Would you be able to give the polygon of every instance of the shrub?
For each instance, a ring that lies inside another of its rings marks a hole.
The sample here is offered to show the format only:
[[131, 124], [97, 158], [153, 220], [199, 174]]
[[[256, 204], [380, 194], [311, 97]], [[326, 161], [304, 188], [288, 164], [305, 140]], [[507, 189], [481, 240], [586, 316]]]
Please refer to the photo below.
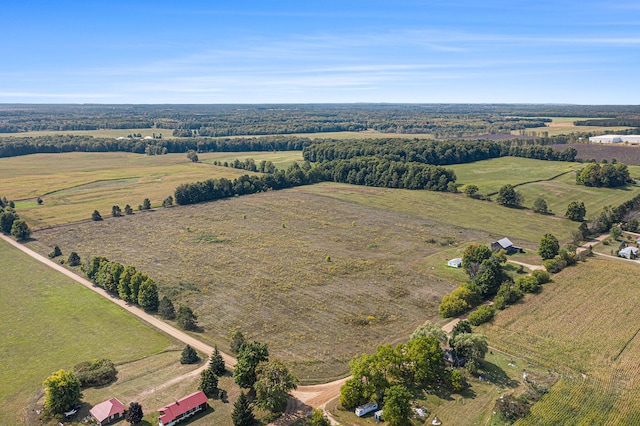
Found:
[[48, 255], [49, 258], [54, 258], [62, 255], [61, 249], [56, 245], [52, 251]]
[[500, 397], [496, 402], [494, 411], [498, 413], [503, 420], [512, 423], [528, 414], [530, 407], [525, 398], [521, 397], [516, 398], [511, 393]]
[[486, 305], [482, 305], [473, 312], [468, 316], [468, 320], [473, 326], [477, 326], [484, 323], [490, 321], [493, 317], [496, 311], [490, 306]]
[[563, 270], [567, 265], [565, 261], [563, 259], [559, 258], [554, 258], [556, 259], [552, 259], [546, 260], [543, 263], [543, 264], [546, 270], [550, 273], [557, 273]]
[[526, 293], [538, 293], [541, 288], [539, 283], [537, 279], [531, 276], [529, 277], [521, 277], [517, 279], [515, 285], [517, 290]]
[[112, 382], [116, 379], [117, 371], [112, 361], [108, 359], [96, 359], [91, 362], [86, 362], [80, 363], [74, 366], [74, 372], [76, 376], [80, 381], [82, 387], [95, 386], [101, 386]]
[[503, 310], [508, 306], [503, 296], [497, 295], [494, 299], [493, 304], [494, 308], [498, 310]]
[[468, 303], [462, 299], [458, 297], [451, 294], [446, 294], [443, 298], [441, 303], [439, 307], [439, 312], [443, 317], [448, 318], [457, 316], [467, 311], [470, 307]]
[[532, 277], [536, 279], [539, 284], [545, 284], [551, 281], [550, 275], [547, 271], [541, 270], [534, 270], [531, 274]]
[[451, 371], [450, 381], [451, 379], [451, 389], [455, 392], [460, 392], [465, 388], [467, 384], [466, 379], [464, 375], [460, 370], [455, 369]]

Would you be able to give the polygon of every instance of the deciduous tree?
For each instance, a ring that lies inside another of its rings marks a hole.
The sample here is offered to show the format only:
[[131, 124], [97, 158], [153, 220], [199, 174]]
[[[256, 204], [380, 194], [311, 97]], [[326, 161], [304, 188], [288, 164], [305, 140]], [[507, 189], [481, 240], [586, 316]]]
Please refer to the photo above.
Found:
[[63, 370], [59, 370], [47, 378], [43, 384], [45, 387], [45, 398], [44, 407], [47, 412], [54, 414], [60, 414], [70, 409], [75, 405], [79, 403], [82, 397], [80, 382], [74, 373]]
[[236, 384], [243, 388], [252, 388], [256, 381], [256, 369], [259, 363], [267, 361], [269, 356], [268, 348], [266, 344], [255, 341], [250, 343], [246, 343], [242, 346], [237, 358], [237, 363], [235, 367], [233, 376]]
[[298, 380], [278, 358], [267, 362], [261, 362], [256, 369], [256, 381], [254, 387], [256, 391], [257, 400], [256, 405], [261, 408], [277, 413], [284, 412], [289, 397], [288, 392], [297, 388]]
[[12, 223], [11, 231], [11, 235], [19, 241], [23, 241], [28, 239], [31, 235], [31, 231], [27, 224], [24, 220], [18, 219]]
[[565, 216], [570, 220], [579, 222], [583, 221], [586, 214], [586, 210], [584, 202], [573, 201], [569, 203]]
[[144, 310], [149, 312], [153, 312], [157, 311], [159, 303], [157, 287], [154, 281], [149, 278], [140, 285], [138, 292], [138, 303]]
[[412, 397], [411, 393], [402, 385], [394, 385], [387, 389], [384, 400], [384, 418], [389, 426], [406, 426], [410, 424], [409, 420], [411, 412], [411, 408], [410, 404]]
[[540, 241], [538, 253], [544, 261], [545, 260], [554, 258], [558, 254], [559, 250], [559, 243], [556, 237], [549, 233], [545, 233], [542, 237]]

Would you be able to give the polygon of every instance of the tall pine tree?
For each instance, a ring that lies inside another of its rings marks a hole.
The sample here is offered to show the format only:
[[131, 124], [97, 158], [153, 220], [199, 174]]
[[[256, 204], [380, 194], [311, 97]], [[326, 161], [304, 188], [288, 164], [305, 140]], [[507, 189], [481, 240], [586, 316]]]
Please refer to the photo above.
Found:
[[244, 392], [241, 393], [238, 399], [234, 404], [234, 409], [232, 413], [232, 420], [234, 426], [252, 426], [255, 422], [255, 417], [250, 403]]
[[214, 372], [217, 376], [221, 376], [225, 374], [226, 370], [225, 364], [223, 359], [216, 345], [214, 348], [214, 351], [211, 357], [209, 365], [209, 369]]

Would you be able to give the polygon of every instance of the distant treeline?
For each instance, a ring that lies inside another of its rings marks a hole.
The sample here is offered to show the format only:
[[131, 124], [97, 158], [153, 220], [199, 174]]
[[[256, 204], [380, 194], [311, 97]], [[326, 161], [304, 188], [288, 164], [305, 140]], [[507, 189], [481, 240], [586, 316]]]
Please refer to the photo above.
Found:
[[216, 139], [155, 139], [151, 140], [129, 139], [119, 140], [111, 138], [94, 138], [90, 136], [60, 135], [50, 135], [52, 136], [29, 137], [6, 137], [0, 138], [0, 157], [8, 157], [40, 153], [87, 152], [129, 152], [143, 154], [150, 152], [167, 153], [185, 153], [191, 150], [202, 152], [235, 152], [258, 151], [278, 151], [301, 150], [312, 142], [308, 138], [287, 137], [236, 138]]
[[441, 167], [417, 163], [398, 162], [371, 157], [346, 160], [326, 161], [312, 166], [307, 162], [301, 168], [296, 162], [285, 171], [277, 170], [274, 173], [254, 176], [244, 175], [232, 181], [225, 178], [213, 179], [180, 185], [176, 188], [174, 196], [176, 203], [180, 205], [192, 204], [254, 193], [281, 189], [327, 181], [382, 187], [447, 191], [456, 180], [455, 172]]
[[640, 127], [640, 118], [619, 117], [621, 118], [596, 119], [575, 121], [574, 124], [577, 126], [595, 126], [612, 127], [617, 126], [636, 127]]
[[378, 140], [370, 139], [357, 141], [335, 141], [315, 143], [305, 147], [303, 151], [303, 159], [314, 162], [330, 161], [340, 159], [350, 159], [363, 156], [374, 156], [396, 161], [415, 162], [436, 165], [446, 165], [467, 163], [505, 156], [513, 156], [545, 160], [564, 161], [575, 161], [576, 149], [569, 147], [561, 151], [548, 146], [534, 145], [527, 141], [504, 141], [500, 142], [480, 141], [444, 141], [422, 140]]

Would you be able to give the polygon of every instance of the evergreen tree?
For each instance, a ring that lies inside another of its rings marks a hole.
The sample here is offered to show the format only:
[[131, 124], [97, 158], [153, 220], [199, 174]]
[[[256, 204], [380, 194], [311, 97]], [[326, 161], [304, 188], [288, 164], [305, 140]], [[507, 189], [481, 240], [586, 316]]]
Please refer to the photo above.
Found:
[[176, 318], [175, 308], [171, 300], [167, 296], [163, 296], [159, 303], [158, 312], [162, 318], [171, 320]]
[[91, 217], [93, 221], [99, 221], [103, 220], [98, 210], [94, 210]]
[[186, 345], [181, 354], [180, 363], [183, 364], [192, 364], [196, 363], [200, 361], [200, 359], [196, 351], [190, 345]]
[[124, 210], [126, 215], [131, 215], [133, 214], [133, 210], [129, 204], [127, 204], [126, 206], [125, 204]]
[[81, 259], [79, 255], [75, 252], [71, 252], [68, 258], [67, 264], [70, 266], [74, 267], [75, 266], [79, 266], [81, 263]]
[[176, 316], [176, 320], [178, 324], [182, 329], [187, 330], [198, 330], [197, 320], [197, 316], [195, 315], [190, 307], [183, 305], [179, 307], [178, 312]]
[[234, 426], [250, 426], [254, 425], [255, 421], [255, 417], [250, 403], [247, 397], [242, 391], [238, 399], [234, 404], [234, 409], [232, 413], [232, 420]]
[[221, 376], [225, 374], [226, 370], [225, 363], [216, 345], [213, 353], [210, 360], [209, 367], [217, 376]]
[[201, 372], [201, 378], [200, 383], [198, 389], [203, 391], [207, 396], [208, 398], [212, 398], [218, 396], [219, 391], [218, 386], [218, 376], [209, 368], [206, 369]]
[[11, 231], [11, 235], [19, 241], [23, 241], [28, 239], [31, 235], [31, 231], [28, 226], [24, 220], [17, 219], [12, 224]]
[[137, 402], [131, 402], [129, 408], [125, 413], [125, 420], [131, 424], [135, 424], [141, 422], [144, 416], [143, 410], [141, 405]]

